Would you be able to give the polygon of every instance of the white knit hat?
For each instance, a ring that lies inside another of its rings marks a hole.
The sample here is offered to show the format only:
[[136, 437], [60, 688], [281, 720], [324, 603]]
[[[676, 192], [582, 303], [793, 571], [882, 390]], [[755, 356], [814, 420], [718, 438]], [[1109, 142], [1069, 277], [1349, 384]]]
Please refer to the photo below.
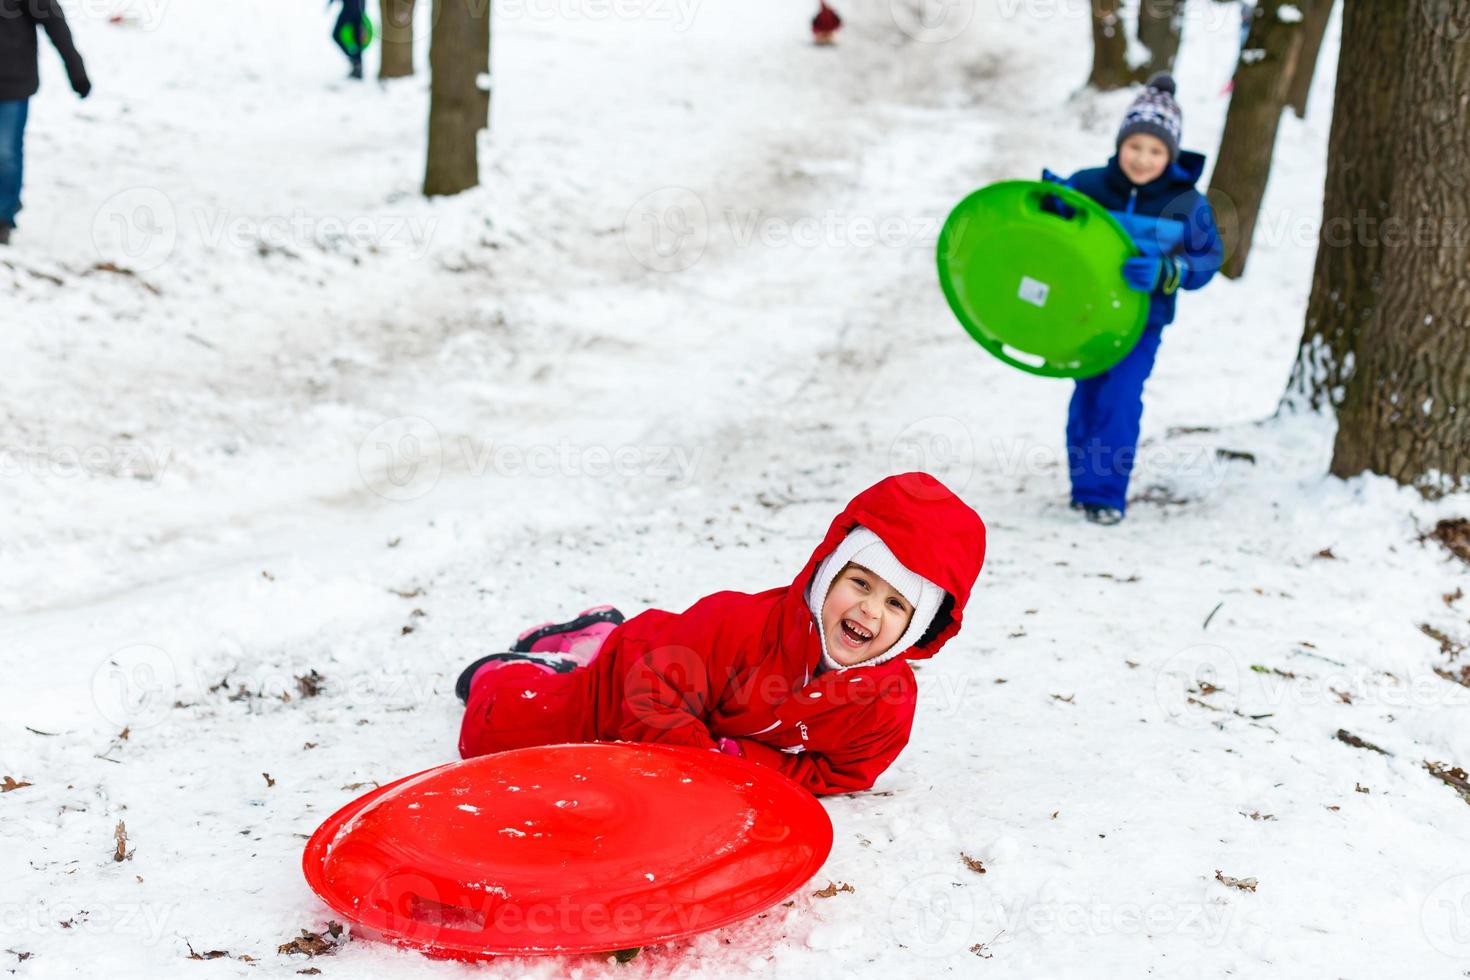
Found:
[[884, 663], [902, 654], [922, 637], [932, 622], [944, 597], [944, 590], [905, 567], [876, 533], [857, 525], [817, 567], [807, 592], [807, 603], [815, 619], [822, 646], [822, 662], [827, 669], [844, 670], [848, 667], [833, 660], [827, 651], [821, 609], [830, 588], [838, 574], [850, 563], [860, 564], [882, 578], [913, 606], [914, 611], [907, 629], [890, 649], [877, 657], [852, 666], [869, 666]]

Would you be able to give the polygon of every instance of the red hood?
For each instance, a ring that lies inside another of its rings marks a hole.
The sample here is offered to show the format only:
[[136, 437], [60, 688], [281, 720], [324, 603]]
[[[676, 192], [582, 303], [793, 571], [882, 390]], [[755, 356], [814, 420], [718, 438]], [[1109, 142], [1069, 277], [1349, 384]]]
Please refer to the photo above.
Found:
[[889, 477], [858, 494], [833, 521], [827, 533], [787, 592], [796, 607], [806, 609], [805, 591], [819, 563], [828, 556], [855, 526], [862, 525], [878, 535], [904, 566], [945, 590], [949, 598], [941, 607], [939, 616], [950, 620], [930, 639], [909, 649], [898, 659], [919, 660], [930, 658], [961, 628], [963, 612], [984, 560], [986, 528], [978, 514], [938, 480], [926, 473], [913, 472]]

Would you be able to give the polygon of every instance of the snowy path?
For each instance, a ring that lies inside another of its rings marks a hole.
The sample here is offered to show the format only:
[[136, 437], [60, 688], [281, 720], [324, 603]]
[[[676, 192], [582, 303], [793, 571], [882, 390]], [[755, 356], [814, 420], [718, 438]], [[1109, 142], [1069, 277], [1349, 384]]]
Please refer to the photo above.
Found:
[[[179, 0], [151, 33], [78, 25], [87, 57], [136, 89], [72, 108], [52, 82], [39, 102], [33, 151], [75, 160], [60, 186], [36, 185], [13, 266], [22, 323], [5, 340], [20, 377], [0, 402], [5, 443], [35, 449], [32, 462], [6, 474], [0, 633], [11, 683], [0, 720], [0, 773], [34, 783], [0, 800], [1, 879], [9, 884], [0, 947], [30, 952], [20, 976], [72, 976], [103, 962], [124, 976], [203, 970], [292, 974], [308, 965], [274, 947], [326, 919], [296, 870], [303, 835], [361, 787], [449, 759], [458, 717], [450, 686], [462, 662], [529, 623], [599, 601], [678, 608], [713, 589], [785, 583], [842, 502], [877, 476], [918, 465], [942, 475], [988, 519], [991, 554], [963, 637], [920, 675], [924, 698], [913, 744], [872, 794], [829, 801], [838, 841], [823, 877], [855, 886], [716, 934], [647, 951], [631, 964], [517, 959], [490, 972], [518, 976], [830, 976], [995, 971], [1008, 975], [1450, 975], [1470, 966], [1453, 903], [1470, 890], [1467, 811], [1418, 761], [1470, 759], [1466, 690], [1439, 679], [1421, 621], [1463, 637], [1464, 613], [1442, 601], [1467, 575], [1414, 537], [1460, 502], [1425, 505], [1374, 481], [1322, 481], [1331, 433], [1304, 424], [1250, 424], [1273, 411], [1301, 316], [1312, 248], [1285, 235], [1264, 244], [1249, 279], [1186, 300], [1150, 388], [1140, 502], [1121, 529], [1080, 527], [1067, 510], [1056, 456], [1067, 389], [990, 364], [951, 323], [932, 280], [932, 239], [949, 204], [984, 181], [1098, 160], [1127, 96], [1067, 98], [1084, 71], [1086, 19], [1007, 17], [996, 0], [952, 43], [904, 42], [883, 3], [854, 4], [838, 51], [800, 44], [806, 13], [779, 2], [697, 10], [691, 23], [510, 20], [497, 35], [496, 127], [481, 191], [430, 206], [414, 197], [424, 100], [420, 79], [383, 92], [323, 85], [335, 70], [315, 16], [274, 1], [224, 69], [185, 47], [223, 15]], [[167, 188], [173, 248], [136, 278], [93, 270], [92, 215], [127, 188]], [[1317, 206], [1330, 83], [1305, 125], [1288, 119], [1270, 206], [1287, 229]], [[1191, 145], [1215, 145], [1232, 25], [1207, 20], [1185, 35]], [[470, 971], [359, 942], [314, 967], [407, 977]], [[154, 479], [68, 474], [55, 460], [63, 448], [100, 447], [103, 466], [163, 460]], [[369, 219], [369, 248], [338, 241], [323, 222]], [[300, 209], [311, 234], [257, 247]], [[134, 859], [110, 862], [115, 821], [126, 820]], [[1340, 727], [1394, 752], [1384, 758], [1332, 740]], [[186, 964], [189, 945], [256, 957]], [[345, 107], [388, 127], [353, 134], [339, 124]], [[1216, 883], [1215, 870], [1261, 881], [1253, 895]], [[321, 694], [305, 698], [295, 679], [318, 671]], [[1219, 459], [1217, 447], [1255, 453], [1256, 464]], [[237, 221], [241, 245], [210, 235]]]

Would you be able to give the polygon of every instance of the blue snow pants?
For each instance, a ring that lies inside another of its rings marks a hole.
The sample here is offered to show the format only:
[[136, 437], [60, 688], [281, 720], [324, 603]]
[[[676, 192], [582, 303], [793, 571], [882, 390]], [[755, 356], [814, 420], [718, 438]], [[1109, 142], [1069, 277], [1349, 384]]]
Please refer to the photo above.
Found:
[[1077, 381], [1070, 405], [1067, 427], [1067, 447], [1073, 502], [1100, 505], [1126, 510], [1127, 489], [1136, 453], [1142, 412], [1142, 393], [1145, 382], [1152, 371], [1163, 328], [1154, 326], [1146, 328], [1137, 345], [1123, 361], [1102, 374]]
[[17, 214], [21, 207], [21, 196], [23, 172], [24, 133], [28, 115], [28, 99], [0, 101], [0, 223], [14, 227]]

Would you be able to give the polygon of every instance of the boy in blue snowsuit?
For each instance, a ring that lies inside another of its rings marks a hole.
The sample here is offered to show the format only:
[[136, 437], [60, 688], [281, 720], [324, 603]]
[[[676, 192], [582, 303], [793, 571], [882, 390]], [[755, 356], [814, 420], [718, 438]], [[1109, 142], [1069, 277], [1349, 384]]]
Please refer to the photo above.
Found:
[[1079, 171], [1064, 181], [1046, 170], [1043, 178], [1080, 190], [1110, 211], [1129, 233], [1143, 255], [1126, 261], [1121, 274], [1130, 287], [1150, 295], [1147, 325], [1137, 345], [1123, 361], [1102, 374], [1078, 381], [1070, 405], [1067, 433], [1072, 505], [1094, 523], [1115, 524], [1122, 519], [1140, 428], [1143, 386], [1151, 371], [1164, 327], [1174, 319], [1177, 291], [1203, 288], [1222, 264], [1223, 248], [1209, 203], [1195, 187], [1205, 163], [1202, 154], [1179, 149], [1183, 115], [1173, 97], [1176, 85], [1167, 73], [1154, 76], [1126, 113], [1117, 138], [1117, 153], [1106, 166]]

